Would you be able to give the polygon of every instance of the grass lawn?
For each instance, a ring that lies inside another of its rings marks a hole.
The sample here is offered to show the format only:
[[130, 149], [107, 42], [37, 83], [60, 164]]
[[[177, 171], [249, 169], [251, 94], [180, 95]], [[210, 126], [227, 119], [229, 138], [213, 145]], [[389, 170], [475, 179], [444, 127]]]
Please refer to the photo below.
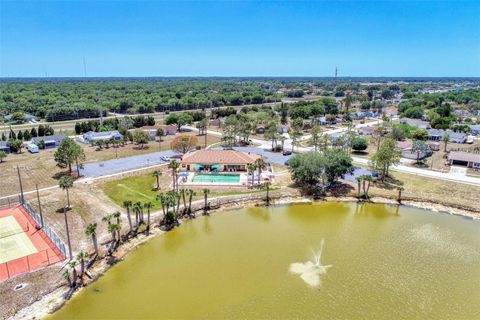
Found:
[[[150, 202], [153, 204], [153, 211], [161, 210], [161, 205], [156, 199], [156, 195], [160, 192], [169, 192], [172, 181], [168, 171], [163, 171], [163, 174], [160, 178], [160, 191], [156, 191], [156, 181], [151, 172], [101, 183], [100, 187], [107, 196], [120, 207], [126, 199], [135, 202], [139, 201], [143, 203]], [[211, 191], [209, 195], [210, 198], [214, 197], [265, 192], [265, 189], [247, 189], [243, 187], [233, 187], [217, 186], [215, 187], [208, 187]], [[196, 193], [192, 201], [203, 199], [203, 195], [202, 191], [204, 186], [194, 187], [190, 186], [187, 188], [192, 188]], [[277, 182], [269, 189], [273, 192], [281, 189]]]
[[[480, 210], [480, 204], [477, 197], [480, 193], [480, 187], [430, 178], [392, 171], [391, 174], [392, 178], [387, 179], [385, 183], [378, 181], [371, 186], [370, 193], [371, 196], [379, 196], [396, 197], [398, 194], [397, 186], [401, 186], [405, 189], [401, 192], [404, 197], [415, 199], [419, 201], [423, 200], [433, 202], [440, 203], [446, 205], [464, 205], [476, 210]], [[350, 191], [350, 195], [356, 195], [357, 185], [353, 183], [348, 183], [353, 187]]]
[[129, 200], [133, 202], [139, 201], [143, 203], [150, 202], [153, 204], [153, 211], [161, 209], [160, 203], [156, 199], [156, 195], [159, 193], [155, 190], [156, 186], [156, 178], [149, 174], [141, 174], [143, 175], [134, 176], [118, 180], [110, 181], [103, 184], [102, 188], [106, 195], [114, 201], [117, 205], [121, 206], [125, 200]]

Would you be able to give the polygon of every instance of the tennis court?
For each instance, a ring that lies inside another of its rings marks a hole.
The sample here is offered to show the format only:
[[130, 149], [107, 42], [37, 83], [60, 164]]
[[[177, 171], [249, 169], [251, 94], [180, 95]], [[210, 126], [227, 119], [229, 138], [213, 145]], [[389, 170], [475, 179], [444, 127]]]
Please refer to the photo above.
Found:
[[44, 267], [65, 259], [63, 255], [50, 240], [44, 232], [36, 227], [36, 223], [28, 214], [22, 206], [19, 205], [14, 207], [5, 209], [0, 209], [0, 281], [10, 278], [17, 275]]

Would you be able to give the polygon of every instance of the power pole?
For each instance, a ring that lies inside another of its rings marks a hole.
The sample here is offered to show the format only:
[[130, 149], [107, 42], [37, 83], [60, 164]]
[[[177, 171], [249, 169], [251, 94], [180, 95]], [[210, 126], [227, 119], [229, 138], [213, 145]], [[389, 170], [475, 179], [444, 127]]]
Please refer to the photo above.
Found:
[[19, 167], [17, 164], [17, 170], [19, 182], [21, 195], [21, 201], [23, 204], [24, 196], [23, 188], [20, 172]]
[[38, 184], [36, 184], [36, 191], [38, 203], [39, 209], [40, 218], [41, 222], [41, 228], [43, 228], [44, 227], [44, 223], [43, 218], [42, 209], [39, 195]]

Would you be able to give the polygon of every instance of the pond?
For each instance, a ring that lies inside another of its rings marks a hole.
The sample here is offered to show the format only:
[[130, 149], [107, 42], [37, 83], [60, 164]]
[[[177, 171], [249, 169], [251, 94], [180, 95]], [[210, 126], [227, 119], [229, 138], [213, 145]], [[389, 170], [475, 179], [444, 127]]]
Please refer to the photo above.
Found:
[[463, 218], [406, 207], [366, 204], [323, 202], [311, 204], [264, 208], [257, 207], [225, 212], [188, 221], [179, 228], [153, 239], [130, 254], [126, 260], [116, 265], [97, 281], [81, 292], [48, 319], [130, 319], [139, 318], [226, 319], [286, 318], [355, 319], [480, 319], [480, 223]]

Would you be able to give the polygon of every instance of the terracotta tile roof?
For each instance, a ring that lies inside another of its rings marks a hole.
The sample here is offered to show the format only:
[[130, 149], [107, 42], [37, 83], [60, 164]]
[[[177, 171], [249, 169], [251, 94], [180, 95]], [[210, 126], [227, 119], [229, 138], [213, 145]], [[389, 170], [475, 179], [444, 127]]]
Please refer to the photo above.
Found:
[[184, 155], [181, 161], [182, 164], [186, 163], [211, 164], [227, 164], [246, 165], [255, 161], [259, 156], [255, 154], [241, 152], [236, 150], [197, 150]]
[[448, 160], [462, 161], [469, 162], [480, 163], [480, 154], [458, 151], [452, 151], [448, 156]]

